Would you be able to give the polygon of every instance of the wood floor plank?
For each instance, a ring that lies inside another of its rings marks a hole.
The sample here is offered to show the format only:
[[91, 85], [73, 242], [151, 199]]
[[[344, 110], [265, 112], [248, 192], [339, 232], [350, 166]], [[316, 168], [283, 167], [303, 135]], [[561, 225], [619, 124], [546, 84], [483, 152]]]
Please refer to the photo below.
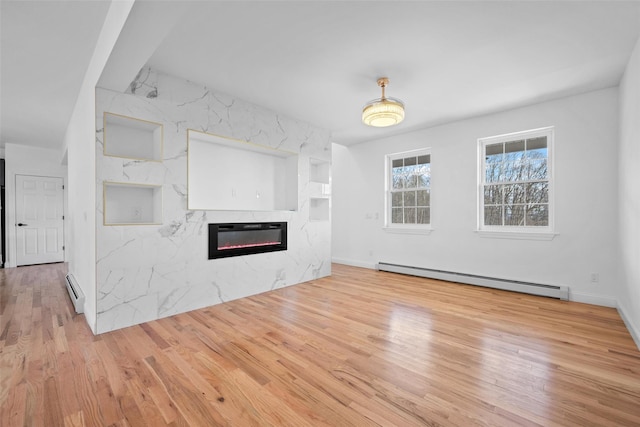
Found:
[[50, 376], [44, 380], [44, 388], [43, 393], [46, 397], [44, 400], [44, 418], [46, 421], [47, 425], [54, 427], [64, 426], [64, 417], [62, 413], [62, 403], [58, 391], [58, 378], [54, 376]]
[[4, 400], [0, 401], [0, 425], [5, 426], [18, 426], [25, 425], [25, 417], [28, 409], [26, 405], [27, 395], [27, 387], [26, 383], [22, 382], [21, 383], [14, 385], [10, 391], [5, 395]]
[[333, 266], [333, 276], [93, 337], [83, 316], [75, 314], [64, 285], [64, 263], [0, 270], [0, 426], [8, 426], [337, 426], [640, 426], [640, 353], [615, 309], [338, 265]]

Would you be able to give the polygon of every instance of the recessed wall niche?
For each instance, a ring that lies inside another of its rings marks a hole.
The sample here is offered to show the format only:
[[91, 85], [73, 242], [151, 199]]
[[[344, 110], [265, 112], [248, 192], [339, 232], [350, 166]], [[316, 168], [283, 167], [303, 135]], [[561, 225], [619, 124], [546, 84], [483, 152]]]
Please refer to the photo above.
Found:
[[104, 225], [157, 225], [162, 223], [162, 187], [159, 185], [153, 185], [133, 183], [127, 183], [111, 182], [105, 181], [103, 186], [104, 194]]
[[331, 164], [327, 161], [312, 158], [310, 159], [309, 180], [309, 195], [310, 199], [309, 212], [309, 219], [312, 221], [330, 221], [330, 215], [331, 177], [330, 176]]
[[296, 211], [298, 207], [298, 154], [252, 143], [197, 131], [188, 130], [188, 209], [195, 210], [269, 211]]
[[163, 128], [162, 124], [116, 114], [105, 112], [104, 117], [104, 153], [106, 156], [123, 157], [141, 160], [162, 161], [163, 143]]

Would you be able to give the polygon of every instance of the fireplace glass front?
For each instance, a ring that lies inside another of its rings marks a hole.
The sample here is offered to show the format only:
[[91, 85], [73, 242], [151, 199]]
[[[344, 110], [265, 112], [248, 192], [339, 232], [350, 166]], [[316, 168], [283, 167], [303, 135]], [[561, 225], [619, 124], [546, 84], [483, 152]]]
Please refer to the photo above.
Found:
[[270, 222], [268, 223], [219, 223], [209, 224], [209, 259], [221, 258], [285, 250], [287, 249], [287, 222]]

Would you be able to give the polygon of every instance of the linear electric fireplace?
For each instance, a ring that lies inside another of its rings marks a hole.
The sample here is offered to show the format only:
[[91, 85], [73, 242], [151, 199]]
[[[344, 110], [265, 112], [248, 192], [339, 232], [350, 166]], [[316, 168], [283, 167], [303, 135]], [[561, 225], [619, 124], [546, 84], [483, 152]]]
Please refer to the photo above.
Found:
[[209, 224], [209, 250], [208, 259], [212, 259], [246, 255], [268, 252], [287, 250], [287, 222], [268, 222], [266, 223], [217, 223]]

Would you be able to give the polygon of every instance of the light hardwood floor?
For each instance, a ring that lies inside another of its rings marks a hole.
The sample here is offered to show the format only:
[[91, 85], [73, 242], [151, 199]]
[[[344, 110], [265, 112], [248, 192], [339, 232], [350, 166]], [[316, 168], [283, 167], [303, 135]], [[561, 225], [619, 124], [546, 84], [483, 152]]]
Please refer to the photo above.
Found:
[[640, 426], [640, 354], [616, 311], [612, 309], [350, 267], [333, 265], [333, 276], [93, 337], [82, 315], [74, 315], [64, 285], [65, 265], [58, 264], [0, 270], [0, 426], [256, 426], [425, 426], [523, 425]]

